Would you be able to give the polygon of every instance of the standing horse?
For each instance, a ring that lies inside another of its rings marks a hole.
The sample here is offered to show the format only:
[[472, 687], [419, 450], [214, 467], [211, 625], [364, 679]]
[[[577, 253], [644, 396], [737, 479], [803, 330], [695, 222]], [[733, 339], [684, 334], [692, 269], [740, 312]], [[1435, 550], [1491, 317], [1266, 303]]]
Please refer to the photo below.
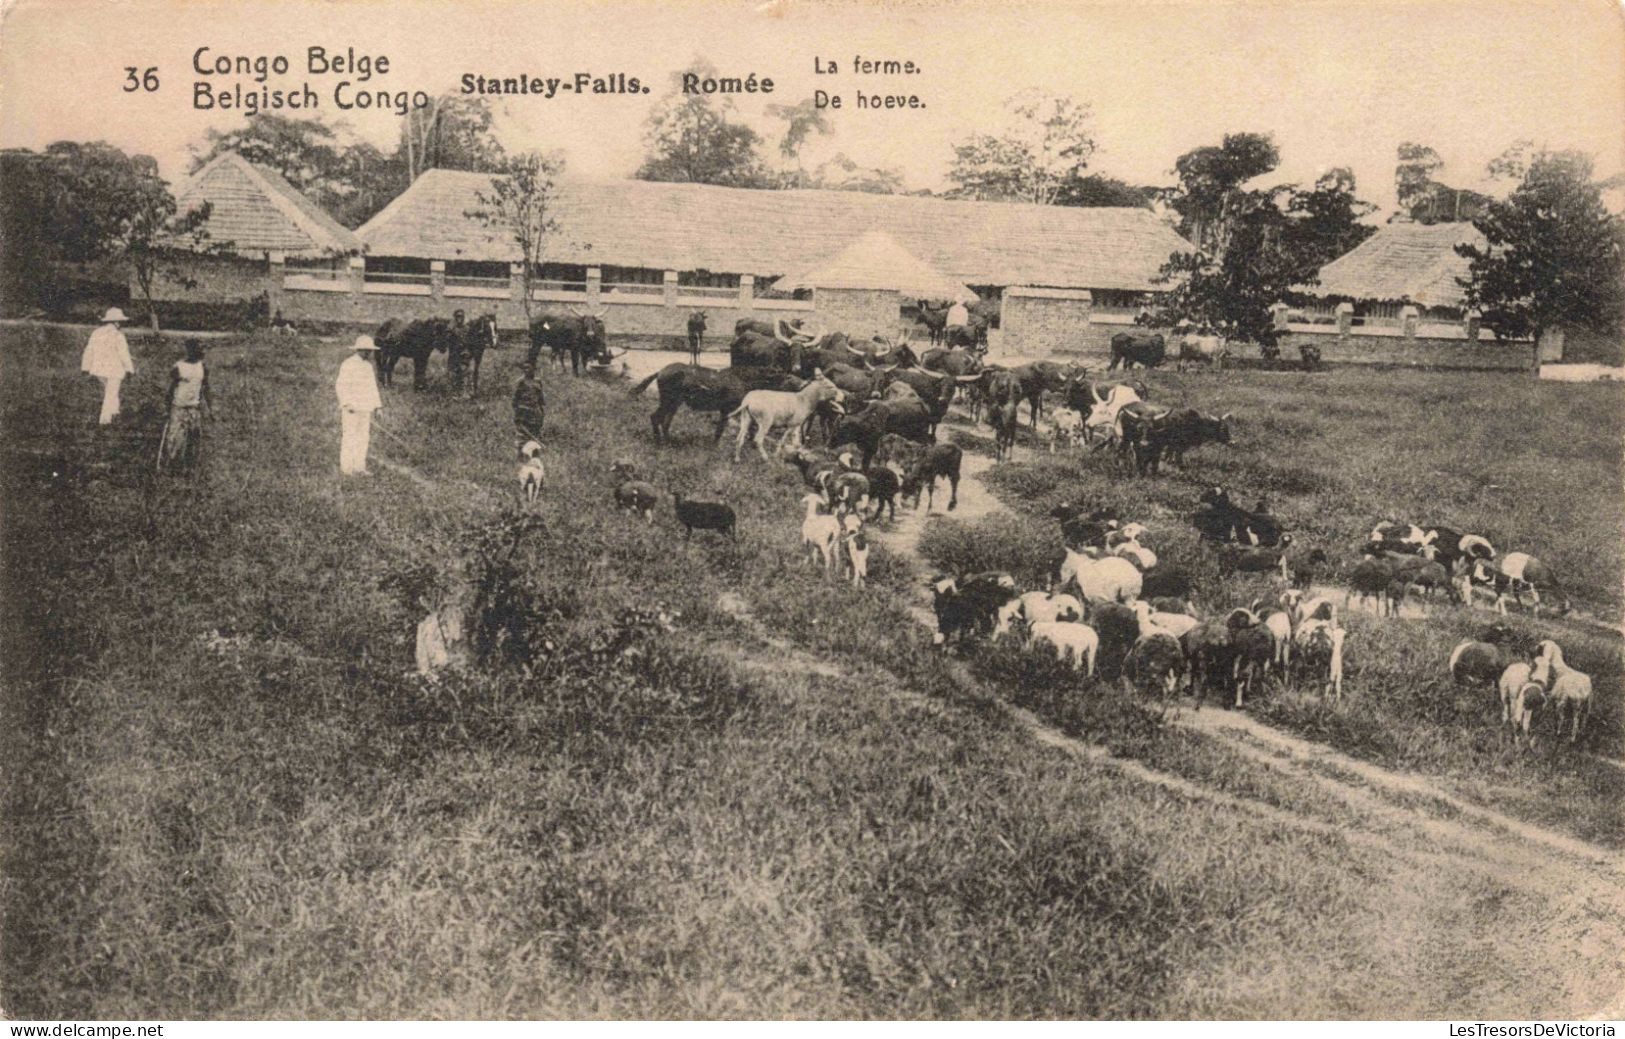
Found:
[[383, 386], [391, 386], [395, 366], [402, 357], [411, 357], [414, 363], [413, 391], [422, 390], [426, 384], [426, 373], [430, 357], [436, 351], [446, 352], [453, 348], [457, 337], [449, 321], [441, 317], [418, 320], [389, 319], [378, 328], [373, 337], [378, 348], [377, 369]]
[[464, 327], [458, 348], [462, 354], [461, 362], [455, 368], [460, 382], [463, 368], [467, 367], [469, 373], [471, 392], [477, 395], [479, 388], [479, 376], [484, 352], [488, 349], [495, 349], [498, 344], [495, 313], [489, 313], [478, 316]]
[[698, 366], [703, 337], [707, 327], [707, 316], [705, 311], [699, 310], [689, 315], [687, 321], [687, 335], [689, 351], [691, 356], [691, 364]]
[[553, 358], [563, 372], [567, 356], [574, 373], [579, 375], [584, 361], [591, 364], [607, 365], [613, 358], [606, 343], [604, 323], [597, 317], [589, 314], [544, 312], [533, 319], [530, 326], [530, 345], [526, 362], [534, 364], [543, 346], [549, 347]]

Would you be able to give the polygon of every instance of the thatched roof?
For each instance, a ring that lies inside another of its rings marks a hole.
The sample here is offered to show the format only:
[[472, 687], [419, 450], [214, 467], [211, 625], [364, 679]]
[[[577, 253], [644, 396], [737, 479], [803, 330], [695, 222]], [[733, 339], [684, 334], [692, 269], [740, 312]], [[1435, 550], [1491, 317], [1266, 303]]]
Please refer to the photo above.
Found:
[[780, 280], [774, 287], [782, 290], [809, 289], [849, 289], [894, 290], [906, 296], [931, 300], [943, 299], [970, 302], [978, 299], [974, 291], [946, 277], [909, 253], [885, 232], [870, 231], [832, 257], [803, 272]]
[[1463, 303], [1463, 290], [1456, 278], [1467, 278], [1469, 261], [1455, 253], [1456, 244], [1486, 245], [1483, 235], [1469, 222], [1426, 225], [1400, 222], [1383, 227], [1359, 246], [1320, 269], [1318, 285], [1298, 287], [1301, 291], [1318, 296], [1338, 296], [1381, 301], [1408, 301], [1424, 307], [1460, 307]]
[[[1084, 208], [956, 201], [922, 197], [808, 190], [770, 191], [642, 181], [566, 180], [558, 185], [551, 211], [560, 228], [546, 248], [550, 262], [779, 276], [804, 269], [872, 230], [885, 231], [905, 250], [957, 282], [972, 285], [1037, 285], [1146, 291], [1171, 252], [1191, 250], [1192, 246], [1147, 210], [1127, 208]], [[491, 175], [432, 169], [357, 232], [370, 254], [450, 260], [515, 261], [519, 254], [500, 226], [489, 226], [471, 214], [482, 209], [480, 192], [490, 193]]]
[[177, 196], [178, 210], [183, 213], [207, 201], [212, 207], [206, 226], [209, 236], [206, 244], [225, 247], [230, 253], [258, 258], [269, 252], [280, 252], [292, 257], [311, 257], [360, 251], [360, 240], [307, 198], [275, 171], [249, 162], [236, 153], [227, 152], [208, 162], [184, 185]]

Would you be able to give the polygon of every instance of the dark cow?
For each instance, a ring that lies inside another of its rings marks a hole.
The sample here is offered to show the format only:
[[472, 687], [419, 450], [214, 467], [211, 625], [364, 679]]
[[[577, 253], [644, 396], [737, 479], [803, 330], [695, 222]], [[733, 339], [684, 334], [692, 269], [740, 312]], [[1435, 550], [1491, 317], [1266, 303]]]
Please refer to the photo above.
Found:
[[919, 366], [927, 370], [941, 372], [957, 378], [978, 375], [983, 367], [980, 359], [968, 351], [961, 349], [945, 349], [939, 348], [928, 351], [919, 358]]
[[449, 352], [456, 346], [459, 335], [453, 329], [451, 322], [441, 317], [408, 321], [400, 319], [391, 319], [383, 323], [374, 334], [374, 341], [379, 350], [376, 362], [379, 379], [384, 386], [391, 386], [394, 368], [401, 358], [409, 357], [414, 361], [413, 391], [424, 389], [429, 360], [434, 352]]
[[756, 367], [774, 368], [787, 372], [798, 372], [802, 366], [802, 343], [789, 342], [749, 330], [734, 339], [730, 346], [730, 365], [735, 368]]
[[900, 473], [906, 473], [928, 448], [926, 444], [918, 443], [896, 433], [887, 433], [882, 436], [873, 460], [875, 466], [890, 466]]
[[1209, 416], [1190, 408], [1174, 409], [1159, 415], [1150, 415], [1131, 404], [1121, 412], [1125, 446], [1133, 451], [1136, 469], [1139, 474], [1159, 474], [1161, 458], [1166, 453], [1176, 464], [1183, 465], [1183, 457], [1186, 452], [1209, 442], [1230, 444], [1229, 415]]
[[703, 338], [707, 328], [707, 314], [703, 309], [689, 314], [686, 324], [687, 340], [692, 364], [697, 366], [703, 342]]
[[1090, 383], [1087, 369], [1077, 368], [1068, 373], [1063, 391], [1066, 405], [1086, 417], [1090, 414], [1094, 407], [1107, 401], [1113, 390], [1120, 386], [1126, 386], [1131, 389], [1143, 400], [1149, 397], [1149, 390], [1145, 381], [1137, 379], [1120, 382], [1115, 381], [1096, 383]]
[[769, 321], [757, 319], [743, 318], [736, 321], [734, 332], [736, 338], [751, 332], [769, 338], [778, 338], [781, 332], [781, 326], [792, 335], [798, 334], [802, 326], [802, 319], [787, 321]]
[[[1010, 370], [1020, 384], [1022, 397], [1030, 406], [1030, 425], [1035, 430], [1042, 411], [1042, 401], [1045, 390], [1059, 392], [1066, 389], [1070, 373], [1068, 369], [1054, 362], [1042, 361], [1019, 366]], [[1087, 415], [1089, 411], [1085, 410], [1081, 414]]]
[[753, 389], [772, 389], [794, 392], [804, 385], [803, 379], [772, 369], [735, 369], [713, 370], [674, 362], [644, 379], [629, 392], [636, 397], [652, 382], [658, 382], [660, 402], [650, 419], [656, 442], [669, 440], [672, 420], [681, 406], [686, 405], [695, 411], [718, 412], [714, 440], [720, 440], [730, 414], [739, 407], [745, 394]]
[[1111, 359], [1106, 370], [1116, 370], [1120, 364], [1125, 371], [1138, 364], [1146, 368], [1156, 368], [1162, 364], [1166, 356], [1165, 338], [1159, 333], [1146, 334], [1122, 332], [1114, 335], [1110, 341]]
[[996, 624], [998, 609], [1018, 596], [1014, 580], [1009, 573], [992, 571], [974, 574], [959, 578], [944, 575], [932, 580], [933, 604], [938, 630], [933, 642], [946, 648], [953, 641], [964, 642], [967, 637], [987, 636]]
[[550, 348], [553, 358], [563, 371], [566, 354], [569, 358], [572, 372], [579, 375], [584, 361], [588, 363], [608, 364], [612, 358], [607, 343], [603, 322], [596, 316], [544, 312], [533, 319], [530, 326], [530, 345], [526, 360], [527, 364], [534, 364], [543, 346]]
[[847, 343], [847, 349], [851, 357], [877, 370], [885, 370], [893, 368], [914, 368], [919, 364], [919, 358], [907, 342], [893, 343], [872, 339], [869, 343]]
[[932, 424], [930, 412], [922, 402], [892, 401], [871, 401], [865, 407], [842, 416], [836, 424], [830, 439], [832, 448], [851, 443], [858, 446], [862, 454], [864, 468], [870, 467], [884, 435], [894, 433], [920, 443], [932, 442], [933, 438], [929, 431]]
[[1008, 398], [1003, 400], [990, 401], [987, 407], [987, 420], [994, 430], [995, 454], [995, 461], [1002, 461], [1013, 454], [1019, 422], [1018, 409], [1019, 404], [1017, 398]]
[[900, 488], [903, 498], [912, 500], [913, 507], [917, 508], [923, 490], [926, 500], [926, 512], [930, 512], [934, 498], [934, 490], [937, 479], [944, 478], [949, 479], [951, 491], [948, 510], [953, 511], [957, 504], [957, 492], [963, 453], [958, 446], [951, 444], [933, 444], [918, 456], [909, 467]]
[[946, 325], [947, 314], [952, 305], [946, 301], [929, 302], [925, 300], [918, 300], [915, 304], [903, 306], [903, 314], [913, 318], [918, 324], [922, 324], [926, 327], [930, 344], [934, 346], [942, 341]]

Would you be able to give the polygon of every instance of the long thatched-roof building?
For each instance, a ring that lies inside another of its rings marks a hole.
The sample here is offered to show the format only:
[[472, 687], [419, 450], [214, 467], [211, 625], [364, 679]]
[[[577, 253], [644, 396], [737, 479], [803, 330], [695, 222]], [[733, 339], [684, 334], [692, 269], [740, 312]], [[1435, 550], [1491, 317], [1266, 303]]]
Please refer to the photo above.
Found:
[[1456, 245], [1485, 246], [1484, 236], [1471, 223], [1463, 222], [1427, 225], [1405, 222], [1387, 225], [1351, 251], [1320, 269], [1317, 285], [1301, 287], [1303, 292], [1316, 296], [1377, 304], [1411, 304], [1426, 312], [1458, 316], [1464, 304], [1464, 283], [1470, 262], [1456, 252]]

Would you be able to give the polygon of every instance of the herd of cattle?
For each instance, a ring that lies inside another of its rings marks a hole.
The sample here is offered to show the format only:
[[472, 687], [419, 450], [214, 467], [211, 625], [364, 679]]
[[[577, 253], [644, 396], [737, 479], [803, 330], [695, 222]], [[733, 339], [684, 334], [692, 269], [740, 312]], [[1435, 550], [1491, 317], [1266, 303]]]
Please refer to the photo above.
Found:
[[[1049, 413], [1050, 443], [1112, 448], [1138, 473], [1156, 473], [1164, 456], [1177, 461], [1203, 443], [1230, 443], [1230, 418], [1154, 404], [1143, 381], [1091, 382], [1084, 367], [1044, 362], [999, 367], [968, 346], [933, 347], [917, 354], [907, 342], [799, 333], [793, 325], [740, 321], [725, 370], [672, 363], [632, 387], [634, 397], [656, 383], [661, 401], [649, 419], [656, 442], [665, 442], [679, 408], [715, 413], [714, 441], [737, 419], [736, 463], [750, 438], [765, 461], [771, 434], [781, 432], [776, 453], [800, 470], [801, 547], [807, 561], [861, 588], [868, 577], [869, 524], [896, 515], [897, 501], [931, 512], [940, 480], [948, 482], [947, 510], [957, 506], [963, 450], [935, 436], [955, 399], [993, 428], [996, 459], [1009, 456], [1025, 402], [1029, 427], [1037, 432], [1048, 393], [1061, 396]], [[1023, 591], [1008, 571], [937, 576], [932, 582], [937, 644], [945, 647], [1021, 634], [1028, 646], [1045, 646], [1078, 670], [1170, 696], [1187, 689], [1199, 706], [1210, 692], [1232, 699], [1237, 708], [1271, 675], [1286, 683], [1311, 680], [1326, 696], [1341, 698], [1346, 637], [1329, 584], [1330, 562], [1322, 549], [1302, 550], [1262, 501], [1247, 510], [1217, 486], [1204, 491], [1189, 521], [1204, 542], [1218, 542], [1221, 572], [1269, 575], [1279, 589], [1204, 619], [1192, 608], [1193, 576], [1158, 559], [1145, 526], [1106, 510], [1057, 507], [1061, 543], [1042, 588]], [[1340, 576], [1345, 607], [1370, 597], [1378, 615], [1395, 615], [1411, 591], [1469, 603], [1476, 593], [1491, 595], [1503, 615], [1510, 600], [1538, 611], [1543, 601], [1566, 613], [1568, 601], [1551, 570], [1526, 552], [1499, 554], [1482, 535], [1385, 519], [1372, 530], [1356, 563]], [[1590, 701], [1590, 679], [1567, 665], [1555, 641], [1519, 654], [1508, 646], [1510, 629], [1498, 624], [1452, 653], [1448, 670], [1458, 684], [1487, 683], [1499, 688], [1505, 724], [1527, 742], [1533, 711], [1550, 703], [1576, 739]], [[591, 315], [543, 315], [532, 322], [528, 364], [548, 345], [560, 364], [608, 361], [601, 322]], [[672, 488], [673, 512], [686, 531], [713, 530], [734, 537], [737, 517], [726, 503], [689, 500]], [[616, 463], [613, 501], [651, 522], [660, 494], [627, 463]], [[1113, 345], [1113, 368], [1160, 363], [1161, 338], [1125, 333]], [[416, 342], [447, 330], [417, 321], [378, 342]], [[482, 319], [457, 331], [465, 343], [485, 330]], [[817, 429], [825, 444], [807, 446]], [[1210, 361], [1222, 363], [1222, 340]]]

